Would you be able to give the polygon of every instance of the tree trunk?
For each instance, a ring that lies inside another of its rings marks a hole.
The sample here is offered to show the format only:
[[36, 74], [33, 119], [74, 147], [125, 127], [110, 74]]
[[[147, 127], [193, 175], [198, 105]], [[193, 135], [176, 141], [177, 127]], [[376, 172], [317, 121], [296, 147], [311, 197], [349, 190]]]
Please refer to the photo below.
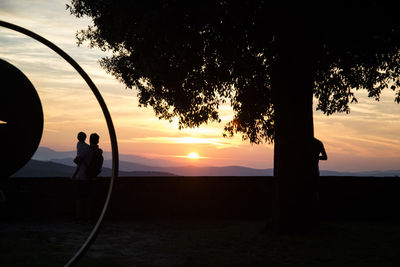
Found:
[[279, 52], [277, 60], [274, 65], [271, 77], [271, 83], [274, 96], [275, 120], [274, 175], [278, 180], [276, 200], [276, 211], [274, 215], [275, 229], [281, 233], [306, 232], [315, 228], [318, 224], [316, 184], [317, 177], [313, 176], [312, 154], [311, 145], [313, 134], [313, 116], [312, 112], [313, 86], [313, 69], [311, 53], [311, 47], [307, 46], [307, 41], [296, 33], [291, 32], [281, 35], [279, 42]]

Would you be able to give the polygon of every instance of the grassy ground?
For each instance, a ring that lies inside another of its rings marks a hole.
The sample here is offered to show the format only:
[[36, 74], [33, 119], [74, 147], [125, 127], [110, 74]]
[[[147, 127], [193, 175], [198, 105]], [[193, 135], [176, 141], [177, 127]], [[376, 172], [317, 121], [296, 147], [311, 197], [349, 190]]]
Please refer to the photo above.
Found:
[[[128, 223], [124, 222], [106, 222], [103, 229], [96, 242], [78, 266], [141, 266], [145, 267], [156, 266], [247, 266], [391, 266], [400, 266], [400, 225], [383, 223], [324, 221], [319, 231], [309, 235], [275, 236], [270, 233], [262, 221], [187, 221], [144, 221]], [[87, 237], [91, 229], [91, 225], [82, 225], [64, 222], [17, 222], [13, 223], [0, 223], [0, 266], [61, 266], [66, 263]]]

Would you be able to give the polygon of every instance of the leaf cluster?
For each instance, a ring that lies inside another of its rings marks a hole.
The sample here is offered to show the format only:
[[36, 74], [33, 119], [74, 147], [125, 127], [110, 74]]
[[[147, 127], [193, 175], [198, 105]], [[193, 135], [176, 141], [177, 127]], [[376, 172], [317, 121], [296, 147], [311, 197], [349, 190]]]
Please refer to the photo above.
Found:
[[[239, 132], [253, 143], [273, 141], [275, 120], [273, 90], [271, 86], [271, 68], [279, 59], [280, 35], [290, 32], [301, 35], [302, 31], [312, 32], [306, 42], [314, 50], [310, 60], [313, 66], [314, 94], [319, 100], [317, 108], [329, 115], [335, 112], [349, 112], [349, 103], [357, 101], [353, 89], [368, 89], [369, 96], [378, 100], [382, 89], [389, 87], [394, 90], [400, 86], [399, 75], [400, 22], [393, 8], [379, 2], [349, 2], [344, 5], [337, 3], [332, 5], [299, 3], [291, 6], [280, 3], [272, 4], [263, 0], [229, 1], [138, 0], [134, 1], [112, 0], [73, 0], [67, 9], [76, 17], [89, 16], [94, 24], [76, 34], [80, 45], [88, 41], [90, 46], [112, 51], [112, 56], [101, 59], [101, 65], [129, 88], [137, 88], [140, 105], [152, 107], [159, 118], [171, 120], [177, 116], [180, 127], [196, 127], [210, 121], [220, 121], [219, 106], [229, 102], [234, 112], [234, 117], [225, 127], [224, 136], [231, 136]], [[397, 90], [396, 102], [400, 102], [400, 94]]]

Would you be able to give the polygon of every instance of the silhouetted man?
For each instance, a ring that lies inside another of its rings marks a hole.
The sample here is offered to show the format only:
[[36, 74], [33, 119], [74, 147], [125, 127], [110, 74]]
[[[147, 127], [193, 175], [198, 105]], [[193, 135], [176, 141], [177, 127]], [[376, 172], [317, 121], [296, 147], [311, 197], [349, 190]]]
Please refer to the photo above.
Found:
[[317, 228], [319, 225], [319, 174], [320, 176], [319, 167], [319, 160], [327, 160], [327, 155], [324, 147], [322, 142], [314, 137], [312, 143], [312, 148], [311, 146], [312, 152], [313, 170], [313, 174], [311, 178], [311, 183], [309, 189], [311, 190], [310, 197], [310, 201], [309, 205], [311, 205], [312, 209], [311, 216], [316, 217], [310, 221], [315, 223], [313, 226]]
[[314, 176], [318, 176], [320, 175], [319, 168], [319, 160], [327, 160], [327, 155], [324, 147], [322, 142], [314, 137], [313, 140], [312, 146], [313, 156], [313, 174]]

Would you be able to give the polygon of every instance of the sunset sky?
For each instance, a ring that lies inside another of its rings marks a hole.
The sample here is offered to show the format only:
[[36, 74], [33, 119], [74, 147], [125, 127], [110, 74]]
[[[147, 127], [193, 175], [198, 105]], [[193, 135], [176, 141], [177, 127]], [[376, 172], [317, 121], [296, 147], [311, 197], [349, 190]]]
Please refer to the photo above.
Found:
[[[273, 145], [252, 145], [242, 140], [240, 135], [230, 138], [222, 138], [223, 125], [233, 117], [229, 106], [223, 106], [220, 111], [223, 123], [203, 125], [199, 128], [179, 130], [176, 122], [171, 123], [155, 118], [152, 108], [139, 108], [135, 90], [127, 89], [99, 66], [98, 60], [107, 54], [96, 49], [91, 49], [86, 46], [77, 47], [75, 36], [77, 30], [86, 28], [90, 21], [86, 18], [77, 19], [64, 8], [68, 1], [62, 0], [43, 1], [35, 0], [1, 0], [0, 5], [0, 19], [24, 27], [47, 38], [65, 51], [80, 64], [93, 80], [101, 92], [110, 110], [117, 133], [120, 153], [137, 155], [150, 158], [168, 160], [180, 165], [187, 164], [214, 166], [239, 165], [256, 168], [271, 168], [273, 164]], [[11, 30], [0, 28], [0, 57], [18, 67], [31, 81], [37, 90], [43, 105], [45, 120], [43, 137], [40, 145], [60, 151], [75, 149], [77, 132], [83, 131], [87, 133], [96, 132], [101, 136], [101, 146], [106, 152], [111, 150], [105, 121], [99, 106], [87, 85], [71, 66], [48, 48], [36, 41]], [[366, 91], [358, 91], [359, 103], [351, 105], [351, 114], [337, 114], [328, 117], [318, 112], [314, 112], [314, 120], [315, 136], [323, 142], [328, 155], [328, 161], [320, 163], [320, 169], [344, 171], [400, 169], [400, 105], [394, 103], [394, 91], [385, 90], [379, 103], [366, 97]]]

